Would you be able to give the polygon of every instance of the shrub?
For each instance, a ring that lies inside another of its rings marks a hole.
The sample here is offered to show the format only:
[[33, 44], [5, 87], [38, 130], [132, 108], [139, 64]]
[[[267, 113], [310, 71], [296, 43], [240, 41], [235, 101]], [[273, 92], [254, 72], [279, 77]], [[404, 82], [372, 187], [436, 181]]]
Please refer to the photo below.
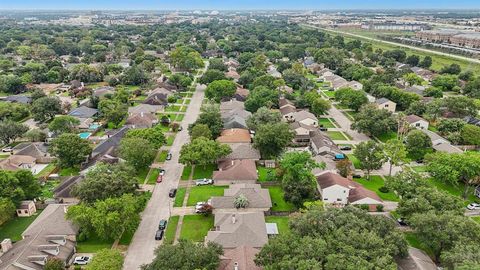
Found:
[[376, 207], [376, 211], [379, 212], [383, 212], [384, 208], [384, 206], [382, 205], [377, 205]]
[[389, 189], [385, 186], [383, 186], [379, 188], [379, 191], [383, 193], [388, 193], [389, 191]]

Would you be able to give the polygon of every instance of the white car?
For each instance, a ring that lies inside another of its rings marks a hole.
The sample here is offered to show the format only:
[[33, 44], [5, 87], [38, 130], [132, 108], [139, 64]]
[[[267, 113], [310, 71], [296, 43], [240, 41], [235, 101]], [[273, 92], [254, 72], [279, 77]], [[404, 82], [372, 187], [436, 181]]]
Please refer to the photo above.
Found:
[[208, 179], [204, 178], [205, 179], [201, 179], [195, 180], [195, 182], [196, 186], [207, 185], [213, 184], [213, 180], [212, 179]]
[[478, 203], [469, 203], [471, 204], [467, 205], [467, 209], [472, 210], [480, 210], [480, 204]]
[[159, 175], [164, 176], [165, 174], [165, 170], [164, 169], [160, 169], [159, 174]]
[[85, 256], [78, 256], [80, 257], [75, 257], [73, 264], [78, 265], [84, 265], [88, 264], [91, 260], [91, 257]]
[[11, 147], [6, 147], [2, 149], [2, 152], [9, 152], [13, 151], [13, 148]]
[[205, 202], [197, 202], [195, 206], [196, 209], [202, 208], [205, 204], [208, 204]]

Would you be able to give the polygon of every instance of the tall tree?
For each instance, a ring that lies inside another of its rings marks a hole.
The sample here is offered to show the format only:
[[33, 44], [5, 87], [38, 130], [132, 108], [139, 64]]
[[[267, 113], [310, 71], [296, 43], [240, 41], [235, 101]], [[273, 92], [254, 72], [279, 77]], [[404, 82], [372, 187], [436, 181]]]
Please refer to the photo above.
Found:
[[31, 111], [33, 116], [36, 121], [44, 122], [49, 120], [51, 119], [57, 114], [61, 113], [62, 109], [61, 107], [61, 103], [59, 99], [55, 97], [43, 97], [36, 100], [32, 103]]
[[163, 133], [162, 128], [159, 124], [151, 128], [137, 129], [132, 129], [128, 130], [125, 136], [125, 138], [139, 138], [147, 140], [153, 147], [154, 149], [158, 149], [166, 143], [166, 139], [164, 134]]
[[431, 150], [432, 143], [430, 137], [421, 131], [416, 129], [409, 132], [405, 139], [406, 143], [406, 150], [408, 151], [408, 155], [412, 158], [416, 160], [422, 160], [426, 153]]
[[255, 136], [253, 140], [254, 142], [253, 146], [260, 151], [261, 155], [265, 159], [275, 158], [279, 156], [292, 141], [294, 136], [287, 123], [281, 122], [270, 124], [265, 124], [258, 126]]
[[97, 252], [90, 263], [86, 266], [86, 270], [121, 270], [123, 266], [124, 258], [121, 252], [117, 249], [102, 249]]
[[354, 154], [359, 160], [362, 165], [362, 167], [366, 172], [366, 179], [369, 180], [370, 178], [370, 172], [373, 170], [380, 169], [384, 162], [384, 158], [383, 147], [379, 144], [371, 140], [369, 141], [363, 142], [357, 145], [357, 146], [354, 150]]
[[280, 122], [282, 118], [280, 112], [276, 111], [277, 110], [272, 110], [266, 107], [260, 107], [257, 111], [247, 118], [246, 122], [249, 129], [253, 130], [257, 130], [259, 126], [266, 124], [272, 124]]
[[205, 91], [205, 96], [210, 99], [214, 100], [217, 102], [225, 98], [230, 98], [234, 95], [236, 90], [236, 86], [234, 82], [229, 80], [217, 80], [212, 82], [207, 86], [207, 87]]
[[378, 136], [396, 129], [397, 124], [390, 111], [379, 109], [373, 104], [367, 104], [360, 109], [359, 113], [354, 116], [354, 120], [352, 124], [352, 128], [360, 132], [365, 133], [372, 136]]
[[156, 150], [152, 144], [148, 140], [141, 138], [134, 138], [125, 138], [121, 140], [119, 152], [121, 157], [126, 160], [126, 162], [138, 171], [146, 168], [152, 163], [154, 159], [156, 154]]
[[48, 125], [50, 131], [55, 133], [55, 134], [59, 135], [63, 133], [74, 133], [76, 128], [80, 123], [80, 121], [76, 118], [71, 116], [65, 115], [61, 115], [63, 116], [58, 116], [53, 119], [49, 124], [49, 127]]
[[53, 156], [57, 157], [60, 167], [65, 168], [73, 167], [79, 165], [86, 160], [87, 157], [91, 154], [92, 150], [87, 140], [82, 139], [78, 135], [69, 133], [65, 133], [52, 140], [51, 144], [48, 150]]
[[28, 127], [23, 124], [9, 120], [5, 121], [0, 121], [0, 141], [4, 144], [8, 144], [16, 139], [21, 136], [28, 131]]
[[206, 104], [201, 107], [201, 112], [195, 123], [196, 124], [204, 124], [208, 126], [212, 134], [212, 138], [217, 138], [220, 134], [221, 130], [223, 127], [223, 120], [222, 122], [219, 106], [215, 104]]
[[406, 156], [407, 154], [405, 146], [401, 140], [397, 139], [391, 139], [393, 140], [389, 140], [385, 143], [383, 151], [384, 151], [386, 159], [389, 163], [389, 176], [391, 176], [392, 172], [392, 168], [395, 164], [396, 167], [406, 160]]
[[98, 107], [100, 111], [107, 121], [111, 122], [116, 127], [124, 120], [127, 115], [128, 110], [128, 106], [127, 105], [115, 100], [107, 99], [102, 99], [99, 103]]
[[194, 164], [204, 166], [215, 163], [218, 159], [223, 157], [231, 153], [231, 148], [227, 145], [218, 143], [217, 141], [211, 140], [204, 137], [195, 138], [191, 143], [183, 145], [180, 152], [180, 159], [179, 159], [182, 164], [190, 165]]

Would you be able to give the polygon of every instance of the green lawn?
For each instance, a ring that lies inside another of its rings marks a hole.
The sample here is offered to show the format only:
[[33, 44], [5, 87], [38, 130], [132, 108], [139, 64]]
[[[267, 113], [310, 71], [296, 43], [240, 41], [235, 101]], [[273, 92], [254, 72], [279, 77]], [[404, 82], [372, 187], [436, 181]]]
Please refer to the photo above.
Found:
[[480, 216], [474, 216], [470, 218], [473, 218], [471, 219], [478, 223], [480, 224]]
[[433, 257], [433, 252], [420, 241], [415, 233], [416, 232], [404, 232], [404, 235], [408, 245], [418, 249], [422, 250], [427, 253], [430, 257]]
[[175, 197], [174, 203], [174, 207], [179, 207], [183, 206], [183, 203], [186, 192], [186, 188], [182, 187], [177, 189], [177, 193]]
[[157, 157], [156, 162], [165, 162], [166, 160], [166, 156], [167, 158], [168, 151], [164, 150], [165, 151], [161, 151], [161, 152]]
[[123, 233], [122, 237], [120, 238], [119, 243], [121, 245], [128, 245], [130, 244], [132, 239], [135, 232], [126, 232], [128, 233]]
[[371, 177], [370, 175], [370, 180], [367, 180], [363, 178], [357, 179], [353, 179], [357, 182], [361, 184], [366, 188], [370, 190], [375, 192], [382, 200], [393, 201], [399, 201], [399, 198], [391, 191], [387, 193], [382, 193], [384, 192], [379, 191], [379, 188], [383, 187], [385, 183], [384, 184], [384, 179], [380, 176], [376, 175], [372, 175]]
[[62, 168], [59, 172], [59, 176], [74, 176], [79, 174], [80, 169], [78, 168]]
[[149, 171], [149, 168], [144, 168], [137, 172], [137, 175], [136, 175], [138, 183], [141, 184], [143, 184], [146, 178]]
[[160, 170], [157, 168], [152, 168], [149, 175], [147, 180], [147, 184], [156, 184], [156, 181], [159, 175]]
[[186, 166], [184, 166], [181, 177], [181, 180], [189, 180], [190, 175], [192, 171], [192, 166], [188, 165]]
[[196, 186], [191, 188], [187, 203], [187, 206], [192, 206], [199, 202], [203, 201], [204, 202], [211, 198], [213, 196], [223, 196], [224, 192], [224, 189], [228, 187], [226, 186], [216, 186], [209, 185], [205, 186]]
[[319, 125], [323, 125], [323, 127], [328, 128], [334, 128], [336, 127], [332, 122], [330, 118], [320, 118], [319, 121]]
[[21, 235], [24, 231], [38, 216], [41, 212], [41, 210], [38, 210], [36, 214], [30, 217], [18, 217], [16, 216], [2, 225], [0, 227], [0, 239], [2, 240], [6, 238], [10, 238], [13, 241], [18, 241], [22, 239]]
[[176, 120], [174, 121], [181, 122], [184, 118], [184, 114], [179, 114], [176, 116]]
[[289, 203], [284, 200], [284, 192], [280, 186], [270, 186], [268, 188], [272, 202], [272, 211], [291, 211], [295, 210], [295, 208], [293, 204]]
[[44, 198], [52, 198], [54, 197], [54, 193], [53, 190], [57, 187], [60, 182], [55, 180], [56, 181], [46, 181], [45, 183], [42, 187], [42, 192], [41, 197]]
[[258, 166], [260, 167], [257, 167], [258, 173], [258, 181], [261, 182], [265, 182], [269, 181], [276, 180], [276, 170], [273, 168], [267, 168], [262, 166]]
[[380, 141], [384, 143], [388, 141], [389, 140], [398, 138], [397, 137], [397, 133], [392, 131], [389, 131], [391, 132], [380, 134], [382, 135], [377, 136], [377, 137]]
[[342, 132], [338, 131], [328, 131], [326, 132], [329, 137], [333, 140], [348, 140], [348, 139]]
[[169, 105], [169, 106], [165, 108], [165, 112], [179, 112], [180, 108], [180, 106], [176, 105]]
[[412, 166], [411, 168], [416, 172], [421, 173], [423, 172], [427, 172], [426, 167], [427, 166], [421, 165], [419, 166]]
[[[438, 189], [459, 197], [463, 199], [464, 185], [463, 183], [460, 183], [456, 186], [431, 178], [430, 177], [427, 181]], [[470, 194], [469, 194], [465, 203], [467, 204], [468, 203], [476, 201], [477, 199], [473, 193], [473, 189], [471, 187], [470, 190]]]
[[40, 178], [42, 177], [46, 177], [50, 174], [51, 174], [52, 171], [55, 170], [56, 166], [54, 163], [50, 163], [50, 164], [39, 172], [36, 176]]
[[211, 215], [207, 216], [201, 215], [186, 215], [184, 217], [180, 235], [180, 238], [184, 239], [188, 239], [197, 242], [203, 242], [205, 237], [210, 229], [212, 229], [214, 224], [214, 217]]
[[212, 178], [213, 172], [216, 168], [216, 164], [212, 164], [208, 165], [206, 167], [197, 165], [194, 168], [193, 177], [194, 181], [195, 179]]
[[172, 146], [175, 139], [175, 135], [171, 135], [173, 136], [168, 136], [166, 144], [168, 146]]
[[162, 243], [167, 244], [173, 244], [179, 219], [179, 216], [171, 216], [168, 221], [166, 231], [165, 229], [164, 242]]
[[326, 90], [328, 91], [323, 91], [323, 92], [326, 96], [330, 98], [334, 98], [335, 94], [335, 91], [330, 91]]
[[188, 107], [189, 106], [182, 106], [180, 110], [180, 112], [186, 112]]
[[357, 169], [362, 169], [362, 166], [360, 162], [356, 156], [352, 154], [347, 154], [348, 159], [352, 162], [353, 166]]
[[[95, 253], [100, 250], [103, 249], [110, 249], [114, 241], [112, 240], [103, 240], [96, 236], [91, 236], [90, 238], [86, 240], [81, 242], [77, 242], [77, 246], [76, 249], [78, 253]], [[128, 240], [127, 236], [125, 240], [124, 238], [124, 242]]]
[[267, 216], [265, 217], [266, 223], [276, 223], [278, 228], [279, 234], [283, 234], [291, 232], [290, 231], [289, 225], [288, 227], [289, 217], [287, 216]]
[[191, 103], [191, 99], [185, 99], [184, 105], [185, 104], [187, 105]]

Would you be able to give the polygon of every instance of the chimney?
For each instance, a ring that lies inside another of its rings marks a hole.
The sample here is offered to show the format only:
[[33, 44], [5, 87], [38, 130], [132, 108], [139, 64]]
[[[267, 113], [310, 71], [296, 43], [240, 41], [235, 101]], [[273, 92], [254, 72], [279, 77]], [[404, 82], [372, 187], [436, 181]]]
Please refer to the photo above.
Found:
[[235, 214], [232, 214], [232, 224], [235, 224], [236, 222], [236, 218]]
[[234, 262], [234, 270], [239, 270], [238, 263], [239, 262]]

